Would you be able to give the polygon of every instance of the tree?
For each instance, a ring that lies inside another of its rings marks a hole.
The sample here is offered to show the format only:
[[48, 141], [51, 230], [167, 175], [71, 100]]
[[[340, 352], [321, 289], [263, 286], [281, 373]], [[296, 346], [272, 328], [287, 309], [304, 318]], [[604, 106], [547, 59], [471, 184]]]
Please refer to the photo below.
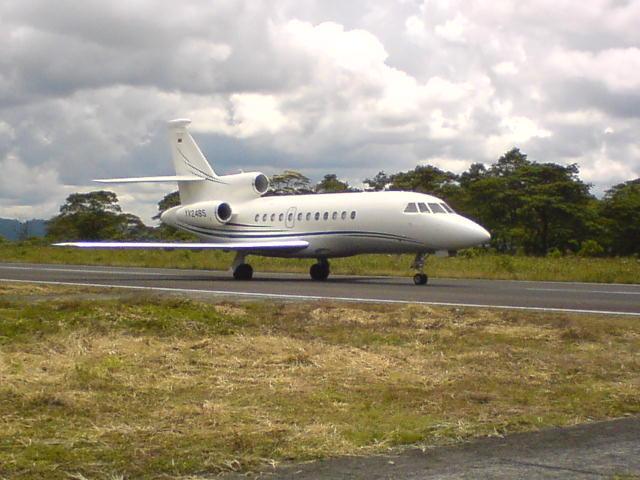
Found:
[[[195, 235], [175, 228], [175, 227], [162, 223], [155, 230], [155, 236], [160, 239], [164, 240], [181, 241], [191, 241], [199, 239]], [[181, 204], [180, 201], [179, 191], [174, 191], [164, 196], [158, 203], [158, 214], [153, 217], [153, 219], [159, 219], [162, 213], [167, 210]]]
[[87, 193], [75, 193], [68, 196], [65, 202], [60, 208], [60, 214], [49, 220], [47, 238], [54, 240], [65, 240], [69, 239], [86, 240], [117, 239], [128, 238], [132, 239], [145, 238], [149, 235], [149, 231], [139, 218], [133, 215], [122, 213], [115, 193], [107, 191], [95, 191]]
[[537, 164], [531, 163], [515, 169], [514, 174], [520, 177], [523, 188], [521, 197], [522, 205], [518, 214], [524, 233], [523, 246], [528, 253], [545, 254], [553, 247], [561, 251], [570, 250], [577, 250], [582, 242], [588, 238], [591, 211], [589, 205], [593, 198], [589, 192], [589, 186], [581, 181], [578, 177], [579, 170], [576, 164], [563, 166], [551, 163]]
[[640, 253], [640, 178], [616, 185], [606, 191], [601, 208], [601, 214], [606, 226], [606, 243], [612, 253], [623, 255], [636, 254]]
[[339, 193], [353, 191], [347, 182], [344, 182], [338, 179], [337, 178], [336, 174], [326, 174], [322, 180], [316, 185], [315, 190], [318, 193]]
[[459, 175], [459, 182], [462, 187], [465, 188], [469, 187], [472, 183], [481, 179], [485, 177], [489, 173], [483, 163], [473, 163], [468, 170]]
[[418, 165], [415, 169], [405, 172], [398, 173], [391, 176], [392, 184], [390, 189], [394, 190], [413, 191], [438, 195], [446, 185], [454, 184], [457, 179], [456, 175], [451, 172], [444, 171], [432, 165]]
[[169, 209], [181, 204], [179, 192], [177, 189], [176, 191], [170, 193], [164, 196], [162, 200], [158, 204], [158, 208], [159, 212], [158, 216], [153, 218], [158, 218], [161, 213]]
[[372, 179], [365, 179], [363, 182], [369, 186], [368, 190], [377, 191], [381, 191], [386, 189], [388, 185], [392, 184], [392, 178], [383, 171], [379, 171]]
[[507, 177], [519, 170], [521, 168], [531, 164], [531, 162], [527, 159], [527, 155], [522, 153], [518, 148], [514, 147], [499, 158], [496, 164], [491, 167], [491, 173], [495, 175]]
[[543, 254], [554, 248], [560, 251], [579, 249], [581, 243], [593, 234], [596, 221], [594, 205], [596, 200], [589, 192], [590, 187], [579, 179], [577, 165], [564, 166], [552, 163], [535, 163], [528, 160], [526, 155], [516, 148], [505, 153], [489, 170], [478, 164], [471, 165], [469, 171], [460, 175], [460, 184], [463, 191], [463, 210], [490, 230], [492, 234], [492, 245], [501, 252], [513, 252], [522, 247], [526, 253]]
[[299, 172], [291, 170], [286, 170], [279, 174], [274, 174], [270, 180], [270, 195], [301, 194], [313, 193], [313, 188], [312, 190], [310, 179]]

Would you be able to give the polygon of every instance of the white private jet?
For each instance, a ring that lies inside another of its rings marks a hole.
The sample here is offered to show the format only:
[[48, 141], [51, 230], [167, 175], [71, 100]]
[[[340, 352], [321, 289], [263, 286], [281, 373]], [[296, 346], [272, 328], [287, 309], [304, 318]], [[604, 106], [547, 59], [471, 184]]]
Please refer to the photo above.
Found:
[[314, 258], [318, 261], [310, 267], [310, 275], [313, 280], [326, 280], [330, 272], [329, 259], [367, 253], [416, 253], [412, 267], [416, 269], [414, 284], [425, 285], [429, 277], [423, 272], [426, 255], [438, 251], [453, 251], [487, 242], [491, 236], [483, 227], [456, 213], [443, 201], [433, 196], [411, 192], [392, 191], [332, 194], [264, 196], [269, 186], [269, 179], [259, 171], [220, 176], [216, 174], [187, 130], [190, 120], [179, 119], [169, 122], [170, 140], [176, 176], [107, 179], [96, 180], [103, 183], [178, 182], [181, 204], [162, 213], [161, 222], [194, 234], [201, 239], [201, 243], [135, 242], [80, 242], [60, 243], [55, 245], [88, 248], [133, 249], [215, 249], [237, 252], [232, 267], [234, 279], [251, 280], [254, 270], [245, 260], [248, 255], [296, 258]]

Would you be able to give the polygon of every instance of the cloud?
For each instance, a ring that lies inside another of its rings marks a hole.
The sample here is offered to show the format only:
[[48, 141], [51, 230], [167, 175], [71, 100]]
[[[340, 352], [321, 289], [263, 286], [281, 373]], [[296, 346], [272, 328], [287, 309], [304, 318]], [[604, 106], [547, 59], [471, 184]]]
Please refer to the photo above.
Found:
[[[583, 176], [601, 192], [612, 184], [640, 176], [640, 76], [640, 1], [592, 2], [537, 0], [524, 3], [450, 0], [446, 2], [331, 2], [312, 0], [261, 2], [237, 0], [171, 2], [167, 0], [124, 2], [26, 0], [0, 3], [0, 163], [14, 178], [2, 178], [0, 216], [23, 215], [47, 216], [55, 212], [70, 190], [92, 187], [90, 179], [100, 177], [171, 174], [165, 122], [174, 117], [191, 117], [193, 131], [204, 152], [214, 159], [217, 171], [298, 169], [315, 179], [332, 172], [356, 185], [381, 170], [394, 172], [430, 162], [458, 173], [472, 162], [490, 162], [515, 145], [535, 160], [580, 164]], [[148, 218], [155, 210], [155, 203], [173, 187], [117, 187], [126, 207]]]
[[558, 72], [567, 77], [582, 78], [596, 82], [603, 83], [610, 91], [637, 92], [640, 87], [640, 77], [637, 73], [640, 69], [640, 48], [632, 47], [628, 48], [607, 49], [596, 53], [586, 51], [564, 50], [558, 50], [553, 52], [550, 59], [551, 64]]

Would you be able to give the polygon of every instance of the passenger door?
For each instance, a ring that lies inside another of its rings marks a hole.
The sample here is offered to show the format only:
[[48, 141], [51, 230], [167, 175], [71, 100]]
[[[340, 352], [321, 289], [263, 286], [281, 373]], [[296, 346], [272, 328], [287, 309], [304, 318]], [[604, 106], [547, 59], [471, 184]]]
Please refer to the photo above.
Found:
[[285, 226], [290, 229], [294, 227], [296, 218], [296, 207], [290, 207], [287, 211], [285, 219]]

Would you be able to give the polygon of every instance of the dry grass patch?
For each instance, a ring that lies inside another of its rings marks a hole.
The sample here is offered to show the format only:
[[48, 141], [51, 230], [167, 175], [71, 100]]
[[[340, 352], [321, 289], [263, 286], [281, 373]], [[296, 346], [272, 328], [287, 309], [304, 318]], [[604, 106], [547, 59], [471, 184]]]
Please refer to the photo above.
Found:
[[21, 301], [12, 301], [13, 291], [0, 293], [0, 478], [69, 478], [70, 474], [96, 478], [130, 477], [141, 478], [197, 476], [232, 470], [263, 469], [282, 461], [381, 451], [392, 446], [418, 442], [431, 445], [454, 442], [480, 435], [493, 435], [640, 413], [640, 325], [637, 318], [575, 316], [471, 309], [310, 303], [205, 303], [144, 297], [136, 299], [23, 302], [30, 293], [36, 301], [42, 292], [20, 290]]

